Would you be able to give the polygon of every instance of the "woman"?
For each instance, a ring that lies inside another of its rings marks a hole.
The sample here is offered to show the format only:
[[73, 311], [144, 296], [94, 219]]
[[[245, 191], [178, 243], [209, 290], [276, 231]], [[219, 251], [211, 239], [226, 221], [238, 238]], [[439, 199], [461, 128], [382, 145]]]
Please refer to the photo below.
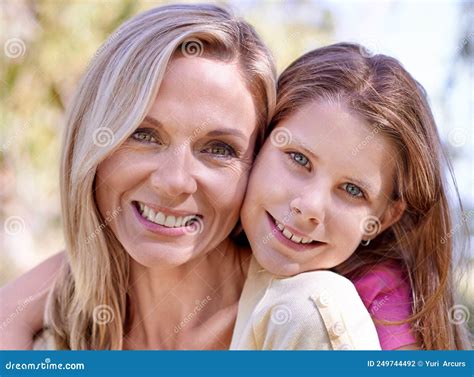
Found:
[[[225, 349], [229, 346], [239, 298], [245, 277], [248, 252], [242, 249], [228, 236], [236, 226], [254, 153], [261, 143], [275, 103], [275, 71], [271, 55], [250, 25], [235, 18], [219, 7], [208, 5], [174, 5], [152, 9], [129, 20], [118, 29], [98, 52], [81, 82], [67, 116], [61, 171], [61, 196], [67, 255], [67, 262], [53, 289], [50, 299], [47, 323], [58, 349]], [[3, 302], [9, 301], [3, 292]]]

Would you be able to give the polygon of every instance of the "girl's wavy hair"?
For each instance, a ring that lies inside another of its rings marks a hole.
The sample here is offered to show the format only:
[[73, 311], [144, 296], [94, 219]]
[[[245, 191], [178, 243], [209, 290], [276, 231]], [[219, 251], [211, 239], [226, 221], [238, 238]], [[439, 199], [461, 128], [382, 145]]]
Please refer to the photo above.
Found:
[[[437, 129], [424, 89], [402, 66], [396, 59], [380, 54], [371, 56], [363, 46], [347, 43], [339, 43], [311, 51], [293, 62], [280, 76], [277, 87], [278, 101], [270, 129], [305, 105], [313, 101], [338, 101], [363, 118], [376, 132], [385, 137], [398, 149], [395, 185], [390, 201], [403, 200], [407, 206], [401, 219], [370, 242], [369, 246], [360, 246], [350, 258], [334, 270], [352, 279], [359, 277], [379, 263], [389, 260], [397, 261], [403, 265], [412, 288], [413, 298], [413, 316], [409, 318], [419, 342], [423, 348], [440, 350], [469, 348], [464, 326], [455, 324], [456, 320], [452, 317], [455, 310], [453, 288], [454, 247], [450, 232], [453, 224], [442, 167], [445, 166], [453, 179], [452, 169], [443, 151]], [[456, 204], [462, 210], [454, 179]], [[464, 221], [459, 223], [466, 229]]]
[[129, 256], [107, 225], [108, 219], [100, 214], [94, 198], [94, 183], [97, 166], [126, 140], [143, 120], [155, 98], [170, 60], [175, 56], [197, 55], [226, 62], [237, 62], [245, 82], [252, 94], [257, 114], [258, 129], [257, 148], [262, 142], [276, 102], [276, 73], [272, 56], [251, 25], [235, 17], [229, 11], [217, 6], [200, 4], [184, 5], [158, 7], [133, 17], [117, 29], [98, 51], [87, 70], [71, 103], [66, 117], [60, 176], [62, 211], [68, 263], [50, 295], [46, 321], [58, 349], [106, 349], [119, 350], [123, 345], [129, 278]]

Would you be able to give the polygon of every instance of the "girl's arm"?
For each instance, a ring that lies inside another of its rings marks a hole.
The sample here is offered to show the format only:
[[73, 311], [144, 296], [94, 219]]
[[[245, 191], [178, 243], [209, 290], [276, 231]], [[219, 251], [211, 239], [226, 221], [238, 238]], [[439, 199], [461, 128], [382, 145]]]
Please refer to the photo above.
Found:
[[65, 252], [60, 252], [5, 286], [0, 289], [0, 350], [15, 349], [32, 349], [34, 335], [42, 329], [43, 325], [45, 304], [49, 292], [56, 277], [65, 263]]

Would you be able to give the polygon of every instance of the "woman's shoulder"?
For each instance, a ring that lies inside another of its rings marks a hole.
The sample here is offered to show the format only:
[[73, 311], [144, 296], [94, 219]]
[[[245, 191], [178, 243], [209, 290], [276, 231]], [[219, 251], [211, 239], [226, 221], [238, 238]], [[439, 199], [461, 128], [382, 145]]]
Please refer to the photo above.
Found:
[[44, 324], [44, 315], [47, 298], [55, 280], [66, 262], [66, 257], [65, 252], [61, 252], [53, 256], [7, 285], [0, 289], [1, 315], [0, 317], [1, 323], [8, 323], [2, 334], [0, 341], [0, 349], [26, 349], [31, 348], [34, 334], [42, 328]]

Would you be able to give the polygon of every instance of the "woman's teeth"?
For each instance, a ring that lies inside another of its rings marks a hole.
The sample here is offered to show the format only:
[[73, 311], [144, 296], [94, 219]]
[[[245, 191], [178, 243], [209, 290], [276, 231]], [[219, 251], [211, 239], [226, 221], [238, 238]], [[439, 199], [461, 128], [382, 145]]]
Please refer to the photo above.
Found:
[[190, 222], [195, 221], [199, 218], [198, 215], [194, 215], [184, 216], [177, 217], [172, 215], [166, 215], [162, 212], [159, 211], [157, 212], [152, 209], [144, 204], [145, 203], [138, 202], [138, 208], [141, 215], [148, 220], [154, 223], [171, 228], [175, 228], [189, 225]]
[[308, 238], [302, 237], [297, 236], [290, 232], [285, 226], [274, 219], [276, 227], [279, 229], [286, 238], [296, 243], [304, 244], [308, 244], [312, 242], [312, 240]]

